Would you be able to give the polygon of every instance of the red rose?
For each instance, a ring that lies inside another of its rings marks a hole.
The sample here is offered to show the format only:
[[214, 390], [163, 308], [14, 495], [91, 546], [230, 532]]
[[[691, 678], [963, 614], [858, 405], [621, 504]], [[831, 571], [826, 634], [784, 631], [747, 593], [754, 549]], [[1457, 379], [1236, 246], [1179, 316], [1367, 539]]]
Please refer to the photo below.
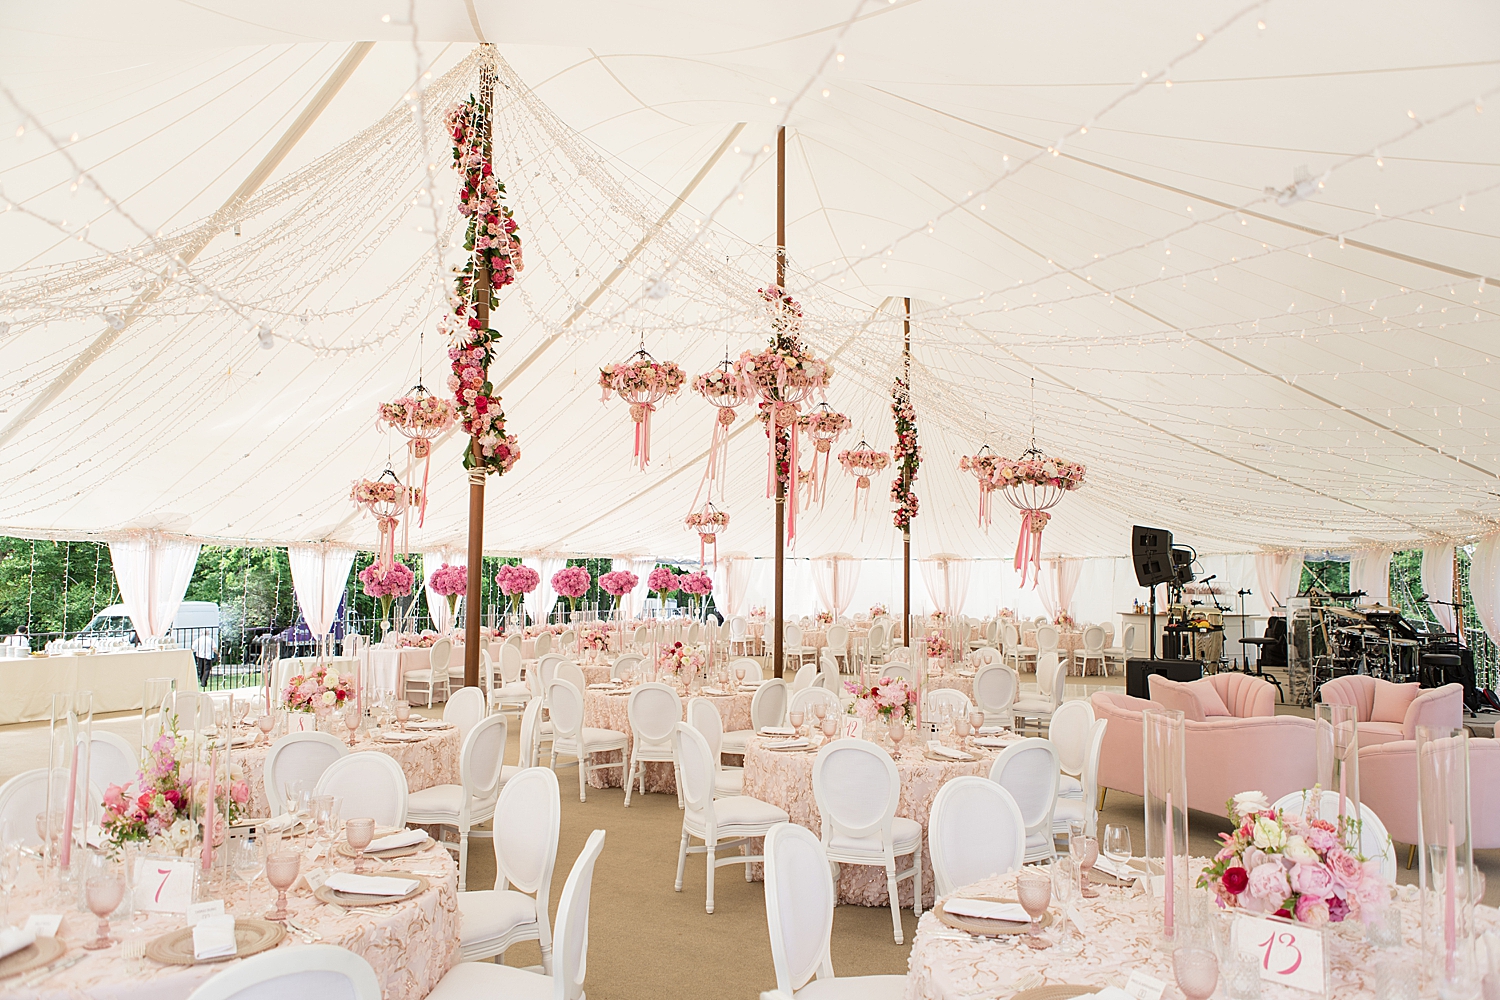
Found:
[[1292, 919], [1292, 912], [1284, 907], [1275, 911], [1274, 916], [1286, 919]]
[[1237, 866], [1226, 869], [1221, 876], [1221, 883], [1227, 892], [1237, 895], [1245, 891], [1248, 884], [1248, 872], [1242, 867]]

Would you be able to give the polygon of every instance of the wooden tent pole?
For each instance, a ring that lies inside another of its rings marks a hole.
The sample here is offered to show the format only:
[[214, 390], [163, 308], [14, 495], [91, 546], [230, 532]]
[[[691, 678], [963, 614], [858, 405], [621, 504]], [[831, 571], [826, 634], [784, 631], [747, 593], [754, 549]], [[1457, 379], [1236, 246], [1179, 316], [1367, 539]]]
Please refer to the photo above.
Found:
[[[911, 629], [911, 540], [909, 524], [903, 531], [903, 645], [910, 647]], [[904, 297], [904, 314], [903, 375], [909, 399], [910, 387], [909, 377], [910, 357], [910, 297]]]
[[[780, 679], [783, 675], [784, 635], [784, 581], [786, 502], [786, 484], [773, 457], [773, 466], [776, 470], [775, 501], [775, 515], [776, 523], [775, 550], [773, 648], [773, 676]], [[785, 169], [786, 157], [785, 126], [780, 126], [777, 135], [776, 187], [776, 220], [777, 242], [776, 265], [776, 286], [780, 289], [785, 287], [786, 255], [785, 207]], [[772, 439], [770, 445], [775, 454], [781, 431], [775, 422], [775, 412], [773, 408]]]

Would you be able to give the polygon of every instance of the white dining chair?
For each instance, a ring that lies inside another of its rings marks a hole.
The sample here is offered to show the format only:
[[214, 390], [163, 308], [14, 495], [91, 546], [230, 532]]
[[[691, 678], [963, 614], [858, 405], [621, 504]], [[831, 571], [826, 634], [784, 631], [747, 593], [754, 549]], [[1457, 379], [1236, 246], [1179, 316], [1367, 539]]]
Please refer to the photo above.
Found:
[[634, 629], [631, 639], [631, 643], [638, 650], [642, 650], [650, 644], [651, 640], [651, 633], [649, 627], [645, 625], [640, 625]]
[[927, 842], [935, 878], [935, 892], [940, 898], [984, 878], [1020, 869], [1025, 854], [1026, 830], [1020, 809], [1008, 791], [995, 782], [974, 774], [952, 778], [940, 788], [931, 806]]
[[972, 704], [969, 698], [960, 690], [952, 688], [930, 688], [923, 696], [924, 706], [923, 715], [925, 720], [939, 721], [946, 710], [949, 720], [957, 718], [966, 718], [972, 709]]
[[490, 691], [490, 705], [493, 710], [504, 711], [523, 710], [532, 697], [529, 687], [522, 679], [523, 663], [519, 646], [506, 643], [499, 648], [499, 660], [500, 684]]
[[[40, 847], [43, 839], [37, 828], [37, 817], [47, 811], [48, 784], [46, 767], [21, 772], [0, 785], [0, 839], [17, 839], [26, 847]], [[74, 831], [80, 835], [95, 826], [102, 815], [102, 793], [91, 777], [86, 795], [81, 787], [75, 799]], [[68, 768], [58, 768], [53, 771], [53, 789], [59, 800], [66, 800]]]
[[902, 1000], [906, 994], [907, 977], [903, 975], [836, 977], [831, 960], [830, 947], [836, 895], [829, 859], [820, 840], [804, 827], [789, 822], [775, 826], [765, 839], [765, 907], [777, 989], [760, 994], [763, 999], [792, 1000], [796, 997], [859, 1000]]
[[729, 651], [732, 656], [737, 651], [743, 654], [748, 653], [749, 641], [748, 621], [744, 615], [734, 615], [728, 619], [728, 635]]
[[300, 732], [286, 735], [272, 744], [267, 753], [263, 770], [263, 782], [272, 817], [282, 816], [286, 810], [285, 788], [291, 783], [301, 781], [314, 786], [327, 768], [350, 753], [347, 743], [330, 734], [318, 732]]
[[[464, 736], [460, 751], [458, 784], [440, 784], [408, 793], [406, 823], [455, 827], [458, 833], [459, 892], [466, 889], [467, 857], [470, 837], [491, 837], [491, 830], [474, 830], [475, 826], [489, 821], [496, 815], [496, 804], [501, 792], [504, 753], [507, 745], [508, 723], [505, 715], [491, 715], [476, 723]], [[445, 844], [452, 851], [456, 845]]]
[[513, 998], [532, 1000], [581, 1000], [587, 964], [588, 924], [593, 873], [605, 839], [605, 831], [596, 829], [591, 834], [571, 870], [561, 892], [556, 922], [551, 975], [495, 963], [463, 961], [448, 970], [435, 988], [427, 996], [427, 1000], [473, 1000], [478, 997]]
[[1048, 722], [1052, 714], [1061, 704], [1064, 690], [1067, 664], [1054, 652], [1040, 654], [1037, 661], [1037, 687], [1035, 691], [1020, 693], [1013, 706], [1013, 714], [1021, 719], [1033, 720], [1038, 727]]
[[559, 635], [558, 640], [557, 648], [566, 655], [576, 655], [577, 633], [573, 628], [567, 628]]
[[793, 694], [812, 687], [819, 678], [819, 667], [815, 664], [807, 663], [798, 667], [790, 686]]
[[849, 628], [845, 625], [837, 623], [829, 625], [825, 633], [826, 641], [825, 650], [833, 657], [841, 672], [847, 672], [849, 668]]
[[914, 685], [916, 672], [913, 666], [905, 662], [888, 662], [881, 669], [881, 678], [898, 678], [904, 681], [909, 685]]
[[555, 664], [555, 677], [566, 679], [576, 687], [581, 693], [588, 690], [588, 682], [582, 669], [574, 660], [564, 659]]
[[553, 634], [549, 631], [542, 631], [536, 637], [534, 647], [534, 655], [539, 660], [553, 650]]
[[[538, 734], [543, 706], [541, 697], [535, 697], [529, 701], [523, 710], [522, 714], [518, 752], [518, 764], [514, 770], [518, 771], [538, 765], [540, 761], [539, 742]], [[511, 765], [506, 765], [502, 771], [502, 783], [507, 782], [514, 774]]]
[[991, 766], [989, 778], [1008, 791], [1021, 811], [1026, 833], [1025, 861], [1050, 860], [1055, 857], [1053, 834], [1053, 816], [1057, 800], [1058, 766], [1056, 753], [1049, 740], [1033, 737], [1012, 744], [1002, 751]]
[[889, 651], [886, 658], [886, 666], [893, 664], [907, 665], [908, 669], [914, 669], [910, 667], [912, 662], [911, 655], [911, 647], [904, 645], [895, 645]]
[[985, 713], [985, 725], [999, 725], [1008, 728], [1014, 728], [1013, 708], [1019, 684], [1015, 671], [1004, 663], [994, 662], [980, 667], [973, 680], [974, 702], [979, 709]]
[[[451, 692], [465, 686], [466, 668], [466, 654], [455, 647], [450, 637], [444, 637], [434, 642], [434, 649], [440, 643], [448, 643], [447, 664], [447, 692]], [[479, 644], [480, 660], [480, 669], [479, 686], [488, 689], [492, 680], [484, 675], [485, 661], [488, 652], [482, 639]]]
[[888, 622], [876, 620], [872, 623], [867, 634], [866, 642], [869, 661], [875, 663], [885, 658], [889, 650], [889, 644], [890, 628]]
[[733, 672], [742, 667], [745, 671], [743, 683], [760, 683], [764, 678], [764, 671], [758, 660], [748, 656], [734, 659], [728, 664], [731, 676], [735, 676]]
[[1099, 805], [1098, 771], [1108, 719], [1100, 719], [1092, 723], [1089, 730], [1082, 775], [1078, 779], [1078, 793], [1076, 797], [1069, 795], [1067, 789], [1060, 788], [1054, 811], [1054, 834], [1067, 834], [1073, 821], [1083, 821], [1087, 836], [1096, 836]]
[[1137, 628], [1133, 625], [1128, 625], [1123, 629], [1121, 644], [1116, 647], [1111, 641], [1104, 651], [1106, 659], [1106, 673], [1111, 662], [1118, 665], [1121, 673], [1124, 674], [1126, 660], [1137, 655], [1134, 645]]
[[362, 752], [346, 755], [333, 762], [320, 776], [314, 790], [314, 795], [331, 794], [343, 798], [342, 814], [345, 819], [370, 817], [374, 819], [378, 829], [401, 828], [406, 824], [409, 796], [407, 779], [399, 763], [391, 756], [378, 752]]
[[704, 739], [711, 751], [716, 771], [714, 783], [715, 795], [730, 796], [741, 794], [743, 789], [744, 767], [727, 767], [722, 764], [722, 718], [717, 707], [710, 698], [694, 697], [687, 704], [686, 720]]
[[[751, 880], [751, 863], [764, 860], [763, 856], [746, 854], [717, 858], [719, 850], [735, 847], [745, 849], [750, 839], [765, 836], [775, 825], [788, 822], [787, 812], [773, 805], [749, 796], [739, 795], [715, 797], [716, 756], [701, 733], [688, 723], [679, 723], [674, 729], [674, 747], [678, 761], [679, 786], [684, 805], [675, 890], [681, 893], [687, 856], [691, 853], [706, 853], [706, 913], [714, 913], [714, 873], [719, 866], [744, 863], [746, 882]], [[703, 842], [701, 847], [691, 846], [690, 841], [695, 838]]]
[[731, 754], [744, 754], [748, 748], [750, 737], [768, 727], [784, 727], [788, 703], [788, 689], [784, 680], [775, 678], [763, 682], [752, 697], [750, 709], [752, 729], [724, 732], [721, 742], [721, 752]]
[[459, 961], [464, 962], [494, 957], [502, 964], [505, 951], [519, 941], [538, 940], [545, 973], [552, 974], [552, 944], [548, 913], [549, 896], [558, 845], [560, 825], [560, 791], [555, 772], [545, 768], [528, 768], [503, 787], [494, 811], [502, 819], [494, 825], [493, 848], [496, 865], [495, 888], [462, 892], [457, 896], [461, 920]]
[[486, 717], [487, 713], [484, 694], [476, 687], [462, 687], [451, 695], [444, 708], [443, 719], [459, 730], [461, 738], [467, 736], [468, 732], [482, 719]]
[[1073, 781], [1061, 781], [1059, 794], [1064, 797], [1081, 797], [1081, 777], [1084, 769], [1090, 733], [1094, 720], [1094, 713], [1090, 702], [1082, 700], [1061, 703], [1048, 721], [1046, 736], [1052, 743], [1058, 758], [1060, 773]]
[[[1367, 859], [1377, 861], [1382, 876], [1394, 885], [1398, 867], [1398, 859], [1385, 824], [1371, 808], [1361, 802], [1358, 815], [1360, 851]], [[1310, 790], [1299, 790], [1287, 793], [1272, 803], [1272, 807], [1278, 814], [1287, 809], [1295, 810], [1299, 814], [1305, 813]], [[1339, 813], [1339, 796], [1337, 790], [1322, 790], [1319, 805], [1320, 818], [1334, 823]], [[1345, 808], [1350, 806], [1346, 799]]]
[[443, 691], [444, 699], [448, 695], [448, 662], [451, 655], [451, 643], [446, 640], [440, 640], [441, 645], [436, 643], [428, 649], [429, 664], [427, 668], [406, 671], [402, 676], [402, 697], [411, 702], [413, 690], [424, 696], [424, 705], [430, 707], [433, 703], [439, 688]]
[[1060, 639], [1060, 631], [1057, 626], [1050, 624], [1039, 624], [1036, 631], [1037, 650], [1039, 662], [1041, 657], [1050, 652], [1057, 653]]
[[140, 768], [140, 761], [136, 750], [129, 741], [114, 733], [98, 730], [92, 733], [89, 754], [90, 758], [89, 781], [103, 790], [115, 784], [122, 788], [135, 785]]
[[[816, 684], [833, 693], [843, 701], [842, 697], [846, 692], [836, 659], [827, 648], [819, 650], [819, 669]], [[853, 697], [851, 693], [848, 698], [852, 703]]]
[[1020, 630], [1014, 623], [1005, 623], [1001, 630], [1003, 658], [1019, 674], [1028, 663], [1034, 667], [1036, 660], [1036, 649], [1022, 645]]
[[[879, 867], [885, 870], [896, 945], [904, 941], [900, 913], [898, 882], [910, 879], [913, 884], [913, 912], [919, 919], [922, 911], [921, 860], [922, 828], [916, 821], [895, 815], [900, 796], [900, 779], [894, 761], [883, 748], [867, 740], [839, 739], [823, 744], [813, 764], [813, 792], [821, 819], [821, 838], [828, 860], [833, 863]], [[895, 859], [908, 856], [913, 860], [911, 868], [899, 871]]]
[[702, 631], [701, 623], [694, 622], [687, 627], [684, 639], [684, 643], [689, 646], [698, 644], [700, 640]]
[[803, 626], [796, 624], [787, 624], [784, 631], [783, 657], [788, 658], [794, 658], [800, 667], [804, 660], [808, 656], [816, 657], [816, 648], [803, 644]]
[[633, 671], [638, 670], [644, 659], [640, 654], [628, 653], [618, 657], [611, 668], [611, 678], [617, 680], [623, 680]]
[[[683, 720], [683, 707], [680, 697], [673, 686], [655, 682], [638, 685], [630, 694], [627, 705], [627, 714], [632, 732], [629, 770], [626, 775], [624, 806], [629, 807], [633, 788], [638, 778], [642, 795], [646, 794], [646, 762], [666, 762], [675, 764], [672, 743], [672, 733], [677, 723]], [[682, 803], [680, 783], [678, 789], [679, 808]]]
[[1106, 632], [1100, 625], [1090, 625], [1083, 630], [1082, 639], [1082, 647], [1076, 655], [1080, 665], [1080, 675], [1087, 676], [1089, 662], [1098, 663], [1100, 676], [1107, 675], [1106, 654]]
[[[626, 766], [627, 735], [614, 730], [586, 727], [583, 721], [583, 698], [581, 690], [570, 681], [558, 676], [548, 686], [548, 704], [553, 730], [553, 735], [549, 766], [553, 768], [578, 766], [580, 802], [586, 801], [586, 787], [588, 775], [596, 771], [620, 768], [623, 776]], [[620, 761], [594, 762], [593, 755], [610, 751], [620, 751]], [[571, 763], [558, 764], [561, 757], [575, 758]]]
[[375, 970], [366, 959], [345, 948], [328, 944], [306, 944], [293, 948], [275, 948], [241, 960], [214, 975], [191, 993], [187, 1000], [285, 1000], [296, 997], [316, 997], [320, 1000], [381, 1000], [382, 990]]
[[841, 711], [838, 699], [834, 694], [821, 687], [811, 687], [792, 693], [788, 706], [788, 712], [803, 712], [806, 719], [817, 721], [813, 716], [817, 703], [827, 704], [829, 713], [836, 715]]

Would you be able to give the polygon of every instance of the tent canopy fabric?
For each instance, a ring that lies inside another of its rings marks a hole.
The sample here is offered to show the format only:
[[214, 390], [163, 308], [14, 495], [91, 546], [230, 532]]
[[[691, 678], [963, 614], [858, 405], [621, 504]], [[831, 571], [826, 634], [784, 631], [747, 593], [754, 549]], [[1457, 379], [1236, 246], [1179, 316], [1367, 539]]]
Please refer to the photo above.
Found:
[[[496, 162], [521, 228], [527, 266], [492, 319], [504, 336], [492, 372], [523, 453], [518, 466], [487, 486], [486, 551], [503, 554], [691, 558], [699, 546], [681, 521], [700, 499], [713, 410], [687, 389], [658, 408], [649, 470], [634, 466], [625, 404], [598, 402], [597, 369], [643, 345], [693, 376], [766, 340], [756, 290], [773, 278], [775, 128], [787, 126], [788, 288], [807, 308], [806, 341], [835, 366], [827, 401], [854, 421], [839, 447], [891, 445], [890, 385], [898, 366], [905, 298], [911, 298], [912, 390], [923, 451], [913, 552], [996, 559], [1013, 552], [1020, 516], [999, 498], [988, 533], [977, 524], [977, 485], [957, 462], [984, 444], [1013, 458], [1029, 444], [1089, 466], [1087, 484], [1059, 504], [1041, 542], [1047, 557], [1124, 555], [1132, 522], [1165, 526], [1203, 553], [1397, 547], [1480, 535], [1500, 518], [1495, 311], [1500, 7], [1443, 1], [1415, 16], [1395, 3], [1118, 5], [826, 0], [741, 7], [671, 1], [522, 6], [487, 0], [232, 4], [86, 1], [8, 9], [0, 23], [0, 275], [0, 477], [7, 485], [0, 532], [41, 537], [119, 537], [143, 529], [200, 540], [374, 546], [376, 525], [347, 500], [351, 480], [408, 467], [404, 439], [374, 429], [374, 407], [419, 383], [444, 394], [447, 270], [464, 259], [442, 110], [478, 89], [483, 40], [497, 47]], [[899, 556], [882, 475], [868, 514], [853, 510], [854, 481], [835, 465], [825, 506], [799, 513], [797, 555]], [[773, 546], [762, 427], [743, 411], [731, 430], [723, 546], [764, 558]], [[408, 527], [413, 552], [462, 547], [468, 513], [461, 436], [449, 434], [435, 444], [425, 525]], [[246, 200], [220, 211], [291, 132], [300, 136]], [[374, 41], [307, 123], [357, 43]]]

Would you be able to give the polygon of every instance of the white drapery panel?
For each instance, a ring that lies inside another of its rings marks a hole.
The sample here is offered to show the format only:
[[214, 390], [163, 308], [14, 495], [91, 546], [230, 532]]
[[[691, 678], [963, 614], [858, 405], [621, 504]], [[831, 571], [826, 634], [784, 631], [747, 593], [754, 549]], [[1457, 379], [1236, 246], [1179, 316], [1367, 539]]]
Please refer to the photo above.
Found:
[[921, 575], [934, 608], [951, 617], [962, 612], [966, 598], [972, 566], [972, 559], [944, 553], [920, 560]]
[[143, 640], [163, 637], [169, 630], [191, 580], [201, 546], [197, 543], [150, 533], [143, 533], [134, 537], [109, 543], [114, 570], [124, 604], [139, 638]]
[[1469, 575], [1469, 585], [1476, 610], [1486, 631], [1492, 638], [1500, 634], [1500, 533], [1493, 533], [1482, 538], [1472, 551]]
[[1055, 620], [1064, 611], [1071, 612], [1073, 599], [1083, 567], [1083, 559], [1062, 557], [1054, 559], [1044, 559], [1042, 563], [1040, 597], [1049, 617]]
[[617, 558], [612, 561], [612, 570], [627, 570], [637, 576], [637, 585], [622, 598], [622, 606], [627, 616], [639, 616], [644, 608], [644, 602], [648, 595], [648, 577], [656, 565], [656, 557], [644, 556]]
[[1392, 550], [1381, 548], [1359, 549], [1351, 553], [1349, 591], [1364, 591], [1366, 596], [1363, 600], [1389, 606], [1389, 575]]
[[553, 608], [557, 596], [552, 587], [551, 576], [566, 566], [568, 560], [563, 557], [544, 556], [523, 558], [522, 564], [536, 570], [541, 578], [537, 588], [524, 596], [524, 608], [534, 623], [542, 623]]
[[1453, 572], [1454, 554], [1453, 545], [1428, 546], [1423, 549], [1421, 568], [1421, 584], [1429, 606], [1445, 629], [1451, 633], [1455, 627], [1455, 619], [1453, 609], [1449, 603], [1433, 603], [1437, 601], [1452, 602], [1454, 588]]
[[717, 566], [711, 572], [714, 589], [714, 604], [725, 617], [749, 614], [749, 588], [754, 562], [751, 556], [743, 552], [733, 552], [719, 557]]
[[812, 558], [810, 564], [813, 583], [821, 607], [829, 611], [837, 618], [844, 615], [851, 605], [860, 574], [860, 560], [848, 553], [834, 553]]
[[318, 637], [326, 634], [332, 629], [356, 553], [354, 549], [332, 545], [288, 546], [288, 557], [295, 593], [303, 615], [313, 636]]
[[[464, 549], [453, 548], [422, 553], [423, 565], [424, 583], [429, 611], [434, 627], [440, 634], [446, 633], [452, 624], [447, 597], [436, 592], [430, 586], [433, 575], [443, 564], [466, 566], [467, 553]], [[467, 597], [460, 597], [458, 604], [461, 608], [465, 602]]]
[[1300, 586], [1303, 558], [1303, 554], [1295, 552], [1267, 552], [1255, 554], [1255, 564], [1256, 574], [1267, 608], [1283, 607], [1287, 599], [1295, 596]]

